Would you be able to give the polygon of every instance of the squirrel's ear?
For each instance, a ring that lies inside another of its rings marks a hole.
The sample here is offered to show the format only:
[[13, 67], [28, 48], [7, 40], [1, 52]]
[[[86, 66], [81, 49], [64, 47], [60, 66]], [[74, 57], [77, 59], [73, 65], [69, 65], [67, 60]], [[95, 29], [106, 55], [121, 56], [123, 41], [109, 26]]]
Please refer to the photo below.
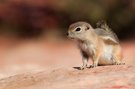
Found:
[[89, 25], [87, 25], [86, 28], [86, 30], [90, 30], [92, 27]]
[[83, 25], [85, 26], [85, 30], [89, 30], [93, 28], [92, 27], [91, 25], [87, 23], [88, 24]]
[[87, 25], [86, 30], [89, 30], [91, 28], [88, 26]]

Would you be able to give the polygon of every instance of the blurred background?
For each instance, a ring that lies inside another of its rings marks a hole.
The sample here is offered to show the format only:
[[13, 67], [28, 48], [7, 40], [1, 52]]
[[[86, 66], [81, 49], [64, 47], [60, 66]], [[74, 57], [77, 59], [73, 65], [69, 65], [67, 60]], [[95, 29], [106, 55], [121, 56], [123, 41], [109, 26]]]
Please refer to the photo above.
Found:
[[74, 42], [67, 39], [65, 34], [67, 30], [69, 25], [74, 22], [81, 21], [86, 21], [90, 23], [94, 27], [96, 27], [96, 23], [100, 20], [106, 20], [108, 24], [118, 36], [120, 38], [123, 49], [124, 61], [128, 64], [135, 65], [135, 55], [134, 57], [135, 49], [135, 41], [134, 43], [135, 37], [135, 0], [0, 0], [0, 78], [1, 78], [23, 72], [28, 71], [36, 70], [37, 71], [43, 69], [55, 68], [55, 66], [68, 66], [72, 67], [81, 65], [81, 57], [77, 48]]

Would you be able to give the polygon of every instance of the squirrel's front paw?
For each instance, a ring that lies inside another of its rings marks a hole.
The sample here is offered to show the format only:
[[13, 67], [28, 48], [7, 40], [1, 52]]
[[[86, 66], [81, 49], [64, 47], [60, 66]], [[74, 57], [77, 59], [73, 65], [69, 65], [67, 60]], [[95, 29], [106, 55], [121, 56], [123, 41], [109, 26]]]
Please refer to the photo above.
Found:
[[91, 64], [89, 68], [94, 68], [98, 66], [94, 64], [92, 66]]
[[84, 70], [86, 67], [87, 66], [82, 66], [81, 65], [80, 70]]

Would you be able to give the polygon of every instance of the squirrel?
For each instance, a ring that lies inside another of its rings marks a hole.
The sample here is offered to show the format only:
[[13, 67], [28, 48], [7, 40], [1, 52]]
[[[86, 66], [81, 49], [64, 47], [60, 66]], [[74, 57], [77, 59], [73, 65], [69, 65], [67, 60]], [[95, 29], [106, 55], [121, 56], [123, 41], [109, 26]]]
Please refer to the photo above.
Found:
[[69, 38], [74, 39], [77, 41], [78, 47], [79, 48], [82, 55], [82, 59], [83, 65], [79, 68], [82, 70], [88, 67], [88, 62], [89, 58], [91, 58], [93, 63], [89, 68], [93, 68], [98, 66], [99, 65], [121, 65], [126, 64], [122, 62], [123, 57], [122, 54], [122, 50], [120, 45], [119, 40], [117, 36], [109, 27], [106, 23], [105, 21], [99, 21], [96, 28], [93, 28], [89, 23], [81, 21], [77, 22], [76, 22], [70, 25], [68, 30], [67, 35]]

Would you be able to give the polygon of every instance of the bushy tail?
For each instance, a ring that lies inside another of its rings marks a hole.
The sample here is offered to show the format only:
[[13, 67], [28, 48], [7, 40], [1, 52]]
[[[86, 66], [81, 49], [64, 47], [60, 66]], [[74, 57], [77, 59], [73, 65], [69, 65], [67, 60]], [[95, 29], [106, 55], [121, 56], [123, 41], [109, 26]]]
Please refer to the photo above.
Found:
[[106, 21], [102, 20], [98, 22], [97, 22], [96, 26], [97, 24], [97, 28], [99, 28], [103, 29], [108, 33], [113, 35], [115, 39], [119, 42], [119, 40], [117, 36], [107, 24]]
[[112, 31], [108, 25], [107, 25], [106, 21], [102, 20], [98, 22], [96, 23], [98, 24], [96, 24], [98, 28], [101, 28], [105, 30], [106, 31], [111, 33]]

